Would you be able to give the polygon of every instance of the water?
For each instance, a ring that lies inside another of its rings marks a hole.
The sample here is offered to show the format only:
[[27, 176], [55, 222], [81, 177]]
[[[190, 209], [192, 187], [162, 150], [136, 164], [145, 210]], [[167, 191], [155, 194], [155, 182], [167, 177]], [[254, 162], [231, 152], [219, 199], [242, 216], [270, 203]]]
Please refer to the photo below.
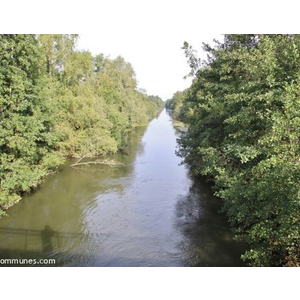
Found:
[[147, 128], [138, 127], [128, 136], [128, 145], [124, 152], [109, 157], [125, 165], [113, 168], [106, 165], [95, 165], [72, 167], [74, 161], [70, 161], [56, 174], [51, 175], [34, 193], [27, 195], [17, 204], [8, 211], [9, 217], [0, 220], [0, 258], [54, 258], [58, 266], [243, 266], [240, 256], [246, 249], [242, 243], [235, 241], [224, 216], [218, 213], [221, 206], [220, 200], [213, 197], [209, 187], [205, 183], [191, 179], [185, 166], [179, 165], [180, 159], [175, 154], [177, 134], [166, 111], [163, 111], [158, 118], [154, 119]]

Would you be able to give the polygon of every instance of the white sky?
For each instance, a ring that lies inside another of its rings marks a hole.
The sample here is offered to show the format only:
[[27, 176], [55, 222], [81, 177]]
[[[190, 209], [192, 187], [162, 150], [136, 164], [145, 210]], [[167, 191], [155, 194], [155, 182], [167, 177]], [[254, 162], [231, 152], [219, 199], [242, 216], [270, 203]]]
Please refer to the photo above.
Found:
[[[190, 70], [183, 52], [181, 48], [184, 41], [189, 42], [202, 58], [207, 57], [201, 51], [202, 42], [211, 43], [214, 38], [222, 39], [221, 33], [250, 33], [241, 26], [246, 19], [251, 27], [250, 31], [262, 32], [258, 21], [261, 16], [265, 17], [264, 8], [270, 9], [267, 4], [254, 0], [245, 8], [251, 17], [247, 17], [245, 11], [238, 13], [234, 10], [240, 8], [240, 1], [233, 1], [234, 9], [230, 8], [230, 1], [217, 1], [213, 0], [208, 4], [198, 0], [175, 0], [171, 1], [159, 0], [111, 0], [109, 1], [102, 1], [96, 6], [90, 8], [95, 10], [93, 15], [96, 26], [91, 34], [88, 30], [82, 31], [79, 48], [89, 50], [94, 54], [103, 53], [114, 58], [118, 55], [123, 56], [125, 60], [131, 63], [136, 73], [136, 77], [140, 88], [144, 88], [150, 94], [159, 95], [164, 101], [171, 97], [177, 91], [189, 87], [191, 83], [191, 78], [184, 81], [183, 77], [188, 74]], [[276, 5], [272, 5], [272, 9], [276, 9]], [[277, 7], [280, 11], [281, 7]]]
[[[189, 42], [195, 49], [200, 50], [202, 42], [211, 42], [213, 38], [221, 38], [220, 33], [227, 33], [272, 32], [285, 33], [287, 24], [292, 28], [298, 28], [298, 9], [291, 9], [292, 5], [287, 5], [290, 0], [286, 0], [284, 7], [278, 2], [272, 2], [271, 8], [267, 1], [253, 0], [242, 5], [242, 0], [230, 0], [226, 1], [218, 0], [205, 1], [197, 0], [77, 0], [46, 0], [42, 1], [38, 0], [12, 0], [3, 2], [1, 10], [0, 27], [3, 33], [80, 33], [79, 48], [90, 50], [93, 54], [102, 53], [115, 58], [118, 54], [133, 65], [140, 88], [146, 89], [148, 94], [158, 95], [165, 100], [171, 97], [175, 91], [186, 89], [191, 84], [191, 79], [183, 80], [184, 76], [189, 73], [189, 68], [182, 50], [180, 49], [184, 41]], [[11, 13], [13, 10], [13, 19]]]
[[171, 97], [176, 91], [185, 89], [191, 85], [191, 78], [184, 80], [183, 77], [189, 73], [190, 69], [187, 63], [183, 50], [180, 49], [186, 39], [194, 48], [201, 49], [201, 42], [211, 42], [214, 37], [222, 38], [222, 36], [198, 32], [194, 30], [193, 34], [183, 31], [180, 22], [169, 23], [160, 21], [160, 22], [151, 23], [152, 15], [138, 22], [138, 27], [144, 29], [140, 30], [132, 28], [135, 22], [133, 20], [134, 14], [130, 14], [130, 19], [127, 15], [123, 27], [118, 23], [112, 23], [108, 30], [101, 33], [85, 34], [80, 35], [78, 49], [90, 50], [94, 54], [103, 53], [113, 58], [121, 55], [127, 61], [131, 63], [136, 73], [136, 77], [138, 81], [138, 87], [146, 89], [148, 94], [159, 95], [164, 101]]
[[158, 95], [164, 100], [171, 98], [176, 91], [189, 87], [191, 83], [191, 78], [184, 80], [183, 77], [188, 74], [190, 70], [183, 52], [181, 48], [184, 41], [189, 42], [196, 49], [201, 49], [202, 42], [210, 42], [216, 37], [221, 38], [220, 34], [209, 33], [208, 28], [195, 26], [201, 16], [201, 4], [197, 1], [155, 1], [116, 1], [112, 0], [98, 6], [97, 30], [90, 33], [86, 31], [80, 35], [78, 49], [90, 50], [94, 54], [103, 53], [115, 59], [119, 54], [127, 61], [131, 63], [136, 73], [139, 88], [145, 89], [148, 94]]

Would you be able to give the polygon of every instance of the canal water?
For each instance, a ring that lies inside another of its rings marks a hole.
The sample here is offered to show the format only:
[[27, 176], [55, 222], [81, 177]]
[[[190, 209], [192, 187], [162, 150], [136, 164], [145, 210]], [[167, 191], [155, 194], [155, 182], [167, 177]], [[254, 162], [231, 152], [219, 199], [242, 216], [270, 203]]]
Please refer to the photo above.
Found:
[[62, 167], [59, 173], [49, 176], [39, 188], [7, 211], [10, 216], [0, 219], [0, 258], [56, 259], [56, 266], [138, 266], [147, 267], [158, 266], [162, 267], [181, 266], [244, 266], [240, 256], [246, 249], [242, 243], [235, 241], [224, 216], [218, 212], [221, 207], [221, 201], [213, 196], [209, 186], [203, 182], [190, 178], [186, 167], [180, 164], [180, 158], [175, 155], [178, 134], [172, 125], [170, 117], [165, 110], [146, 127], [136, 127], [128, 137], [128, 146], [121, 152], [109, 158], [122, 163], [124, 166], [112, 167], [105, 165], [84, 165], [76, 167], [71, 166], [74, 161], [70, 161]]

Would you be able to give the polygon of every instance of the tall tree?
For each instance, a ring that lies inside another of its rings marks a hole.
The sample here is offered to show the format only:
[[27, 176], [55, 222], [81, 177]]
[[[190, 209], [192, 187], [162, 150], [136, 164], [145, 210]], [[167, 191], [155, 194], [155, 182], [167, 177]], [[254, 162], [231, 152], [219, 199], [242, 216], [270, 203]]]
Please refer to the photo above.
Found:
[[0, 214], [3, 214], [5, 209], [20, 199], [23, 193], [29, 191], [39, 183], [46, 175], [55, 170], [64, 161], [64, 157], [92, 157], [116, 152], [124, 143], [126, 132], [136, 125], [147, 122], [156, 113], [160, 106], [158, 101], [148, 101], [147, 96], [136, 90], [137, 84], [133, 67], [121, 57], [112, 60], [100, 55], [93, 57], [89, 51], [77, 51], [75, 47], [77, 35], [0, 35], [0, 184]]
[[300, 129], [299, 100], [300, 56], [299, 35], [226, 35], [223, 43], [219, 43], [216, 47], [205, 46], [209, 59], [198, 71], [185, 100], [187, 104], [193, 112], [187, 119], [189, 124], [188, 132], [181, 137], [179, 153], [191, 167], [194, 173], [206, 175], [214, 181], [216, 194], [225, 200], [225, 209], [232, 224], [236, 229], [238, 234], [249, 242], [252, 248], [243, 256], [256, 266], [279, 265], [300, 265], [300, 219], [297, 213], [299, 209], [299, 186], [300, 166], [299, 161], [300, 149], [299, 145]]
[[[52, 130], [53, 126], [51, 119], [51, 108], [43, 98], [43, 89], [44, 81], [40, 49], [34, 35], [0, 35], [0, 55], [1, 59], [0, 68], [0, 159], [0, 178], [1, 182], [0, 197], [0, 206], [4, 208], [19, 200], [21, 192], [28, 191], [45, 175], [47, 162], [41, 163], [50, 156], [51, 149], [55, 148], [56, 138], [55, 134], [49, 135]], [[52, 163], [54, 168], [54, 160]]]
[[46, 63], [47, 71], [50, 76], [58, 75], [63, 71], [65, 62], [68, 57], [74, 50], [78, 36], [77, 34], [43, 34], [39, 36], [39, 40], [42, 46], [43, 52], [45, 59]]

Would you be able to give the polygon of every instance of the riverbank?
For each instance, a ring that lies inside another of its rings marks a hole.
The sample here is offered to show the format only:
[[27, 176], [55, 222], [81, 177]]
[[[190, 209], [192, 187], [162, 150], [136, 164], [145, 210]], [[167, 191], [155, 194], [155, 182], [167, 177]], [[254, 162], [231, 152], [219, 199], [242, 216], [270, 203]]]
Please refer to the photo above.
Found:
[[137, 127], [129, 134], [124, 151], [111, 155], [109, 159], [123, 163], [118, 167], [111, 167], [107, 165], [83, 165], [79, 167], [70, 167], [77, 159], [68, 160], [58, 173], [51, 175], [34, 193], [25, 195], [23, 200], [9, 210], [10, 217], [2, 219], [0, 223], [0, 257], [6, 258], [23, 257], [56, 259], [56, 266], [212, 266], [242, 266], [240, 255], [243, 251], [240, 244], [235, 241], [224, 216], [218, 213], [220, 203], [218, 199], [214, 198], [208, 186], [189, 177], [188, 171], [175, 154], [177, 134], [166, 111], [162, 111], [159, 117], [153, 119], [147, 127]]
[[[39, 178], [34, 180], [31, 184], [29, 184], [26, 190], [22, 190], [13, 197], [10, 196], [10, 201], [4, 204], [0, 205], [0, 221], [2, 216], [6, 217], [10, 208], [21, 201], [24, 196], [29, 194], [35, 192], [38, 187], [47, 180], [48, 176], [56, 173], [60, 171], [61, 167], [66, 163], [67, 159], [75, 158], [83, 159], [83, 162], [87, 160], [94, 160], [100, 157], [104, 161], [108, 154], [100, 156], [94, 155], [83, 157], [76, 156], [62, 157], [61, 155], [59, 160], [56, 160], [56, 164], [52, 166], [52, 168], [43, 171], [43, 172]], [[126, 136], [130, 135], [133, 130], [134, 132], [138, 126], [143, 128], [147, 126], [144, 119], [144, 124], [138, 124], [129, 129], [126, 134], [120, 148], [114, 152], [117, 153], [124, 150], [124, 145], [127, 144], [126, 140]], [[159, 115], [162, 112], [158, 110], [155, 114], [149, 118], [148, 125], [151, 120]], [[5, 191], [0, 191], [2, 192], [1, 196], [5, 195]], [[7, 198], [10, 194], [6, 193]], [[110, 156], [115, 153], [109, 153]], [[109, 165], [109, 162], [106, 164]]]

